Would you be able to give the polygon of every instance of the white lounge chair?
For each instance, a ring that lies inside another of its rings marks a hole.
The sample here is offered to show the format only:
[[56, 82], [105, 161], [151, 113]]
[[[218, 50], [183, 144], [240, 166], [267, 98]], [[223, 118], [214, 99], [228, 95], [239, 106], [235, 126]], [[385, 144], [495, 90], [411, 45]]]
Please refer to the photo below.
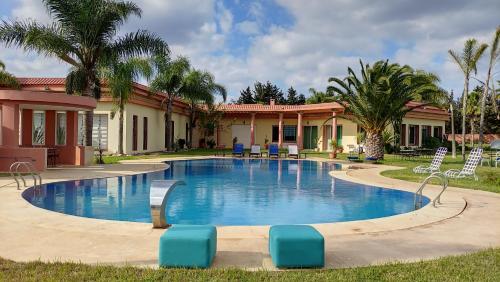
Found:
[[475, 172], [475, 171], [480, 162], [482, 157], [483, 149], [481, 148], [475, 148], [471, 150], [471, 151], [462, 170], [452, 169], [449, 170], [444, 173], [444, 175], [450, 178], [456, 178], [454, 179], [463, 178], [467, 178], [471, 177], [475, 179], [477, 182], [478, 178]]
[[500, 162], [500, 151], [497, 151], [493, 160], [495, 163], [495, 167], [499, 168], [498, 167], [498, 165]]
[[426, 166], [422, 165], [418, 166], [413, 169], [413, 172], [419, 174], [428, 173], [439, 172], [441, 164], [447, 152], [447, 148], [445, 147], [439, 147], [436, 152], [430, 166]]
[[288, 152], [287, 157], [294, 157], [298, 159], [300, 158], [300, 154], [298, 148], [299, 147], [295, 144], [290, 144], [292, 145], [288, 145]]
[[251, 146], [251, 150], [249, 156], [250, 157], [262, 157], [262, 153], [261, 150], [260, 145], [253, 145]]

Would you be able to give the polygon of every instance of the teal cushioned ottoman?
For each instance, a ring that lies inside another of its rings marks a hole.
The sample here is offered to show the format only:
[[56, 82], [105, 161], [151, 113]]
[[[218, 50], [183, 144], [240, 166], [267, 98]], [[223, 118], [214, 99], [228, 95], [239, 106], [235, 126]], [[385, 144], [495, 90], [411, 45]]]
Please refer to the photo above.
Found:
[[301, 268], [324, 267], [324, 238], [315, 228], [305, 225], [277, 225], [271, 227], [269, 233], [269, 250], [274, 266], [281, 268]]
[[175, 267], [198, 268], [206, 268], [210, 266], [216, 254], [217, 236], [217, 231], [214, 225], [173, 225], [160, 237], [159, 248], [159, 267]]

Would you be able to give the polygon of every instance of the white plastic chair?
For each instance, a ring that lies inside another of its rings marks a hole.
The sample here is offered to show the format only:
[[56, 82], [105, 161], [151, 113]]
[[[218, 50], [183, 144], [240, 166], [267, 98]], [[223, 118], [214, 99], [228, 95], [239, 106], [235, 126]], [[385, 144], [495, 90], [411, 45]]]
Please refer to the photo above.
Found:
[[449, 170], [444, 173], [444, 175], [450, 178], [458, 179], [459, 178], [467, 178], [471, 177], [475, 179], [477, 181], [478, 180], [478, 176], [476, 175], [475, 171], [480, 162], [482, 158], [483, 149], [481, 148], [475, 148], [471, 150], [471, 151], [462, 170], [452, 169]]
[[251, 157], [254, 156], [258, 157], [262, 157], [262, 153], [261, 150], [260, 145], [253, 145], [252, 144], [251, 149], [249, 156]]
[[495, 162], [495, 167], [499, 168], [498, 167], [499, 162], [500, 164], [500, 151], [497, 151], [495, 155], [495, 157], [493, 161]]
[[425, 166], [421, 165], [414, 168], [413, 172], [418, 174], [429, 173], [438, 172], [440, 171], [440, 167], [445, 156], [447, 152], [447, 148], [445, 147], [439, 147], [436, 152], [430, 166]]
[[288, 145], [288, 157], [293, 157], [300, 158], [299, 154], [298, 147], [297, 145]]

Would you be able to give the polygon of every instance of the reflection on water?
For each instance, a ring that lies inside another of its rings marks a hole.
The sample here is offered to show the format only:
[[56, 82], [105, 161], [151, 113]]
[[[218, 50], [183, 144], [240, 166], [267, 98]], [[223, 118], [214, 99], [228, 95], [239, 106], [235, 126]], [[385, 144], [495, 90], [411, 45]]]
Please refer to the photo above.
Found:
[[149, 188], [152, 180], [163, 179], [185, 180], [187, 186], [178, 186], [170, 195], [167, 206], [167, 219], [169, 223], [232, 225], [301, 224], [345, 221], [367, 219], [403, 213], [413, 210], [413, 193], [356, 184], [331, 177], [329, 171], [340, 168], [338, 164], [300, 160], [219, 159], [206, 160], [176, 161], [170, 162], [171, 168], [163, 171], [129, 176], [63, 182], [43, 185], [40, 189], [28, 189], [22, 195], [35, 206], [67, 214], [103, 219], [143, 222], [151, 222], [149, 207]]

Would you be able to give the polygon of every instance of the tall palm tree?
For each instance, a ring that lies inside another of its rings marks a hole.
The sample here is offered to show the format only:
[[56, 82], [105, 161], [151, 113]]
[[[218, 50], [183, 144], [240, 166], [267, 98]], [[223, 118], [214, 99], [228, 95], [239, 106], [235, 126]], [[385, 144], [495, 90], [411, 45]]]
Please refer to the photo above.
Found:
[[[116, 35], [118, 30], [131, 15], [141, 17], [141, 9], [133, 2], [117, 0], [42, 0], [53, 20], [52, 24], [44, 25], [32, 20], [17, 21], [11, 22], [3, 21], [0, 25], [0, 40], [8, 46], [16, 46], [21, 47], [26, 51], [58, 58], [72, 66], [66, 80], [66, 93], [71, 94], [76, 92], [82, 95], [100, 99], [100, 83], [97, 70], [99, 64], [117, 58], [125, 58], [140, 55], [155, 53], [168, 53], [168, 47], [162, 39], [152, 33], [142, 30], [126, 34], [120, 37]], [[93, 111], [87, 111], [85, 124], [86, 146], [92, 146]]]
[[481, 89], [478, 87], [473, 91], [469, 93], [468, 98], [469, 104], [468, 102], [466, 112], [469, 118], [470, 126], [470, 135], [471, 133], [470, 146], [473, 147], [474, 145], [474, 129], [477, 117], [477, 116], [481, 114], [480, 103], [479, 103], [481, 95]]
[[166, 105], [165, 121], [166, 123], [165, 127], [166, 145], [167, 150], [172, 150], [171, 133], [171, 124], [173, 103], [174, 99], [182, 97], [180, 91], [186, 76], [190, 69], [190, 64], [188, 59], [184, 57], [179, 57], [175, 60], [171, 60], [166, 56], [161, 55], [155, 57], [154, 62], [156, 66], [157, 72], [150, 85], [152, 90], [156, 92], [161, 92], [164, 97], [162, 104]]
[[327, 103], [332, 102], [335, 100], [333, 96], [328, 91], [324, 92], [322, 91], [318, 91], [314, 88], [309, 88], [309, 93], [312, 95], [306, 99], [306, 104], [312, 104]]
[[465, 135], [466, 119], [467, 103], [467, 99], [469, 92], [469, 84], [470, 76], [472, 72], [477, 73], [477, 63], [481, 57], [488, 46], [485, 44], [479, 44], [476, 39], [468, 39], [465, 43], [464, 48], [461, 54], [458, 53], [452, 50], [447, 51], [453, 60], [460, 68], [464, 75], [464, 90], [462, 96], [462, 159], [465, 160]]
[[227, 91], [224, 86], [216, 83], [213, 75], [210, 72], [191, 69], [184, 78], [180, 91], [179, 91], [182, 96], [189, 104], [190, 112], [189, 119], [188, 138], [187, 142], [188, 148], [192, 148], [193, 130], [196, 125], [196, 113], [199, 109], [198, 107], [201, 102], [207, 105], [213, 104], [216, 95], [221, 95], [224, 101], [226, 101], [227, 95]]
[[434, 91], [436, 89], [436, 85], [430, 81], [428, 77], [421, 72], [415, 71], [410, 66], [401, 66], [397, 64], [389, 64], [388, 61], [378, 61], [372, 67], [368, 64], [364, 65], [360, 60], [361, 70], [359, 77], [351, 68], [348, 68], [348, 76], [344, 79], [334, 78], [330, 78], [328, 82], [335, 83], [327, 89], [338, 94], [337, 98], [339, 102], [344, 103], [348, 116], [362, 127], [366, 132], [366, 153], [367, 157], [379, 159], [383, 159], [384, 154], [383, 133], [386, 128], [391, 122], [395, 116], [402, 116], [416, 108], [428, 105], [423, 103], [416, 106], [408, 107], [407, 104], [423, 93]]
[[479, 138], [479, 147], [482, 147], [484, 139], [484, 121], [486, 101], [489, 91], [489, 86], [490, 80], [492, 76], [492, 71], [494, 68], [494, 64], [496, 63], [497, 59], [500, 55], [499, 40], [500, 42], [500, 25], [496, 30], [493, 40], [491, 44], [489, 65], [488, 69], [485, 83], [484, 88], [481, 99], [480, 111]]
[[5, 70], [5, 65], [0, 59], [0, 85], [2, 85], [7, 87], [11, 87], [18, 88], [20, 87], [16, 77], [6, 71]]
[[119, 134], [118, 152], [121, 156], [124, 152], [123, 147], [123, 142], [124, 112], [125, 106], [133, 95], [133, 86], [135, 81], [142, 77], [149, 79], [152, 73], [152, 68], [149, 61], [147, 59], [139, 58], [131, 58], [124, 61], [113, 61], [110, 65], [102, 67], [100, 70], [101, 76], [109, 88], [110, 94], [113, 99], [115, 106], [111, 113], [111, 118], [115, 118], [114, 117], [118, 111], [119, 117]]

